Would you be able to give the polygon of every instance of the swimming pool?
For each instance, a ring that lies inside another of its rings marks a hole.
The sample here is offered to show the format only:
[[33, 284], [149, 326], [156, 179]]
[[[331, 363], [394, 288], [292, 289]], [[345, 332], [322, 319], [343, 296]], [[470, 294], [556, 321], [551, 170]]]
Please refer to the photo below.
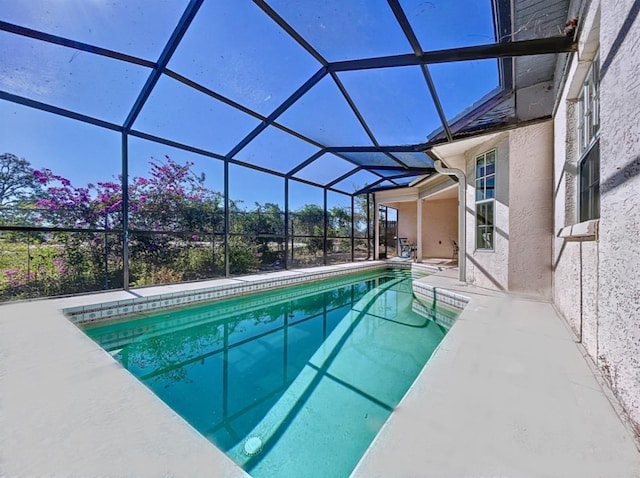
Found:
[[412, 293], [410, 272], [397, 270], [365, 273], [233, 299], [111, 323], [86, 326], [86, 332], [165, 402], [254, 477], [273, 476], [348, 476], [446, 333], [446, 324], [458, 314], [455, 309], [417, 302]]

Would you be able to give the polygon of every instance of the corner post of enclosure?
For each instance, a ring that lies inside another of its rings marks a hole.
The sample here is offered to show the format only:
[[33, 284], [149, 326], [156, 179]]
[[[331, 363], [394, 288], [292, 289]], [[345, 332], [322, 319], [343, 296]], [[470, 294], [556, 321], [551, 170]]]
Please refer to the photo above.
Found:
[[351, 234], [350, 232], [351, 240], [351, 262], [354, 262], [355, 258], [355, 213], [354, 209], [355, 203], [354, 197], [355, 196], [351, 195]]
[[289, 269], [289, 260], [288, 256], [289, 240], [289, 178], [285, 176], [284, 181], [284, 261], [285, 269]]
[[324, 213], [323, 218], [323, 261], [324, 265], [327, 265], [328, 261], [327, 246], [328, 236], [327, 232], [328, 227], [327, 196], [327, 188], [323, 188], [323, 209]]
[[124, 290], [129, 290], [130, 271], [129, 266], [129, 239], [128, 235], [129, 227], [129, 208], [128, 204], [129, 200], [128, 181], [128, 135], [126, 131], [122, 131], [122, 144], [121, 159], [122, 157], [121, 172], [122, 204], [122, 248], [123, 270], [123, 284]]
[[378, 260], [380, 253], [379, 246], [380, 242], [379, 219], [379, 213], [376, 195], [373, 192], [373, 202], [374, 216], [373, 221], [374, 243], [374, 260]]
[[434, 160], [434, 166], [436, 171], [444, 175], [455, 176], [458, 180], [458, 204], [459, 208], [458, 215], [458, 244], [459, 252], [458, 256], [459, 268], [459, 280], [464, 283], [466, 279], [466, 175], [462, 170], [453, 168], [445, 168], [440, 160]]
[[367, 231], [366, 235], [367, 243], [367, 260], [371, 259], [371, 225], [370, 202], [370, 195], [368, 192], [366, 195], [366, 209]]
[[416, 210], [417, 210], [417, 229], [416, 245], [415, 258], [416, 262], [422, 262], [422, 253], [423, 245], [422, 241], [423, 215], [423, 202], [422, 198], [418, 197]]
[[229, 196], [229, 161], [225, 157], [224, 164], [224, 259], [225, 277], [230, 277], [230, 248], [229, 246], [230, 230], [229, 203], [230, 205]]

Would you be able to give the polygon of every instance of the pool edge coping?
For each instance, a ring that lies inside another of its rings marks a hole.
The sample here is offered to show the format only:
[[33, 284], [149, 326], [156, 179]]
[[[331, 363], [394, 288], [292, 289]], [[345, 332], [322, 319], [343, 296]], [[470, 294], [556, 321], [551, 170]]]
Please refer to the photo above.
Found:
[[386, 269], [411, 269], [411, 263], [391, 261], [367, 261], [367, 262], [315, 267], [308, 270], [298, 269], [281, 271], [289, 274], [276, 277], [271, 273], [232, 278], [233, 282], [229, 283], [229, 279], [221, 279], [196, 283], [202, 287], [163, 293], [158, 293], [126, 299], [105, 301], [84, 305], [66, 307], [62, 309], [63, 314], [74, 324], [79, 325], [147, 313], [162, 311], [174, 308], [200, 304], [216, 300], [233, 298], [248, 294], [260, 292], [358, 273]]

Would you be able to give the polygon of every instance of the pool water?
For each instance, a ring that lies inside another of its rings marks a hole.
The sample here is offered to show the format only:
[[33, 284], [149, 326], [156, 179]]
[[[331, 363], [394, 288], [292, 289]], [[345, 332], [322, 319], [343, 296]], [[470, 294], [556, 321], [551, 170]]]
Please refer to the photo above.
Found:
[[410, 271], [379, 271], [289, 288], [90, 328], [85, 331], [165, 402], [254, 477], [345, 477], [349, 475], [384, 423], [413, 382], [447, 331], [446, 324], [458, 314], [455, 310], [429, 304], [414, 304]]

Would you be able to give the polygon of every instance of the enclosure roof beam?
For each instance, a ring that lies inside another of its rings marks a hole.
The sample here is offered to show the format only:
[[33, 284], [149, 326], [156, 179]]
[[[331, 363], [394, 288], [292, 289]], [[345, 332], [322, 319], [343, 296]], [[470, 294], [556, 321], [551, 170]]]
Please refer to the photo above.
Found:
[[[423, 51], [402, 7], [400, 5], [398, 0], [388, 0], [388, 3], [392, 10], [400, 26], [413, 49], [416, 57], [420, 57]], [[452, 137], [447, 120], [434, 83], [427, 65], [423, 64], [420, 67], [440, 120], [447, 137], [448, 141], [452, 141]]]
[[327, 60], [316, 50], [293, 28], [274, 10], [263, 0], [253, 0], [254, 3], [261, 9], [277, 24], [323, 66], [327, 67], [328, 63]]
[[277, 108], [255, 128], [236, 145], [226, 156], [226, 157], [230, 158], [234, 156], [245, 147], [261, 132], [271, 124], [291, 106], [314, 86], [327, 74], [327, 69], [322, 67], [308, 80], [292, 94]]
[[331, 76], [345, 100], [346, 100], [349, 106], [368, 136], [371, 141], [374, 145], [378, 146], [379, 144], [376, 139], [368, 125], [346, 89], [336, 73], [331, 71]]
[[219, 101], [259, 120], [265, 120], [264, 116], [220, 94], [168, 68], [165, 68], [165, 74], [175, 80], [206, 95]]
[[[395, 67], [497, 58], [572, 52], [577, 51], [577, 43], [569, 36], [560, 35], [544, 38], [497, 43], [422, 52], [419, 56], [412, 54], [406, 54], [331, 62], [325, 64], [329, 72], [333, 72]], [[168, 62], [169, 58], [163, 53], [157, 63], [130, 55], [13, 24], [5, 21], [0, 21], [0, 30], [80, 50], [158, 70], [162, 68], [161, 62], [166, 62], [164, 68]], [[178, 33], [181, 26], [185, 28], [181, 35], [185, 33], [187, 25], [183, 25], [186, 15], [192, 6], [189, 6], [174, 33]], [[177, 47], [172, 36], [167, 46]], [[204, 0], [192, 0], [192, 3], [200, 3]]]
[[[0, 20], [0, 30], [46, 42], [59, 45], [94, 54], [154, 69], [157, 67], [157, 63], [130, 55], [89, 44], [50, 34], [5, 22]], [[165, 67], [164, 74], [182, 83], [259, 120], [265, 120], [264, 116], [216, 92], [211, 90], [196, 82], [170, 69]], [[321, 144], [283, 125], [273, 122], [273, 126], [302, 140], [321, 148]]]
[[381, 178], [381, 179], [354, 192], [353, 195], [358, 195], [369, 192], [370, 189], [383, 182], [387, 179], [385, 178]]
[[190, 152], [204, 156], [220, 160], [225, 160], [224, 156], [205, 150], [161, 137], [135, 130], [130, 130], [129, 135], [150, 141], [159, 143], [178, 149]]
[[39, 31], [0, 20], [0, 30], [16, 34], [38, 40], [102, 56], [150, 68], [156, 68], [156, 63], [130, 55], [104, 48]]
[[327, 184], [327, 188], [332, 187], [337, 184], [351, 176], [357, 172], [363, 169], [362, 167], [357, 167], [353, 169], [342, 175], [331, 182]]
[[423, 173], [431, 169], [431, 167], [425, 165], [425, 167], [410, 167], [406, 169], [395, 166], [375, 166], [375, 170], [386, 171], [399, 171], [404, 176], [410, 176]]
[[[186, 86], [193, 88], [206, 95], [234, 108], [261, 121], [266, 121], [267, 117], [220, 94], [166, 67], [164, 74], [182, 83]], [[274, 121], [271, 125], [299, 139], [309, 143], [319, 148], [325, 148], [322, 144], [305, 136], [302, 134]]]
[[[369, 137], [371, 141], [375, 146], [379, 146], [379, 144], [373, 133], [364, 118], [338, 76], [335, 72], [330, 72], [331, 76], [340, 91], [363, 128]], [[388, 155], [392, 160], [403, 167], [407, 168], [407, 165], [398, 159]]]
[[131, 129], [135, 121], [170, 60], [198, 11], [204, 0], [191, 0], [184, 12], [160, 56], [158, 61], [148, 78], [126, 119], [123, 126], [127, 132]]
[[[226, 158], [221, 155], [205, 150], [157, 136], [135, 130], [131, 130], [129, 134], [136, 137], [163, 144], [175, 148], [223, 161], [226, 159], [229, 163], [244, 167], [282, 178], [287, 178], [286, 174], [270, 169], [231, 158]], [[325, 185], [301, 178], [291, 177], [289, 179], [312, 186], [325, 189]], [[343, 194], [350, 194], [342, 190], [330, 188], [331, 191]]]
[[[394, 180], [409, 177], [416, 176], [416, 173], [410, 174], [403, 173], [405, 174], [400, 174], [387, 177], [385, 178], [388, 180]], [[420, 170], [420, 174], [422, 175], [426, 175], [434, 172], [436, 170], [433, 168], [426, 168]]]
[[329, 71], [334, 72], [418, 65], [497, 58], [572, 52], [576, 51], [577, 44], [572, 37], [562, 35], [544, 38], [517, 41], [505, 43], [497, 43], [424, 52], [420, 55], [408, 54], [396, 55], [363, 59], [348, 60], [331, 63], [328, 66]]
[[284, 175], [289, 178], [295, 174], [309, 165], [325, 153], [325, 149], [321, 149], [321, 150], [315, 153], [307, 159], [299, 164], [288, 172]]
[[[394, 189], [397, 187], [408, 187], [408, 185], [399, 185], [395, 182], [393, 180], [409, 177], [417, 175], [415, 174], [404, 174], [396, 175], [387, 177], [370, 185], [368, 185], [353, 193], [355, 195], [357, 195], [372, 192], [376, 186], [385, 180], [387, 180], [394, 183], [397, 186], [390, 186], [385, 188], [381, 188], [378, 190], [387, 189]], [[436, 171], [432, 168], [420, 169], [419, 175], [429, 175]]]
[[344, 146], [326, 147], [326, 152], [337, 153], [362, 152], [379, 152], [383, 153], [406, 152], [423, 152], [426, 146], [426, 142], [415, 145], [382, 146]]
[[0, 90], [0, 99], [19, 104], [36, 109], [69, 118], [115, 131], [122, 132], [123, 128], [122, 126], [68, 110], [20, 96], [16, 95]]

